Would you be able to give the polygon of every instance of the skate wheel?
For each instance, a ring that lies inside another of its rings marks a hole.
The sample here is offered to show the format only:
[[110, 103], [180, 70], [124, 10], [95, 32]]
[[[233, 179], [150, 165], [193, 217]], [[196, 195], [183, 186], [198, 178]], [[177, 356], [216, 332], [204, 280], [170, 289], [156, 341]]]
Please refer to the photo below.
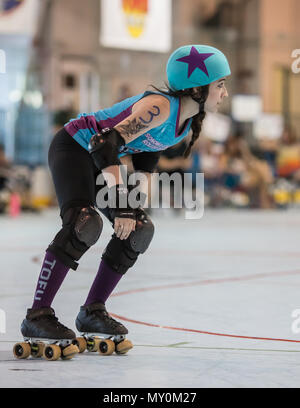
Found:
[[81, 337], [77, 338], [75, 338], [77, 339], [73, 341], [73, 344], [77, 346], [79, 350], [79, 353], [83, 353], [87, 348], [87, 342], [85, 338]]
[[99, 347], [99, 344], [101, 340], [97, 338], [90, 338], [88, 339], [87, 340], [87, 350], [90, 352], [97, 352]]
[[99, 346], [98, 351], [100, 355], [111, 355], [115, 350], [115, 343], [111, 340], [107, 339], [109, 340], [104, 340], [100, 341], [100, 342]]
[[62, 352], [61, 356], [62, 360], [69, 360], [73, 358], [74, 356], [75, 355], [79, 353], [79, 347], [78, 349], [77, 345], [71, 344], [63, 349]]
[[129, 340], [123, 340], [123, 341], [117, 344], [116, 347], [116, 354], [126, 354], [133, 346], [132, 342]]
[[47, 360], [50, 361], [54, 361], [58, 360], [61, 356], [61, 350], [59, 346], [57, 345], [49, 345], [44, 347], [43, 357]]
[[43, 354], [45, 346], [43, 343], [33, 343], [31, 346], [31, 353], [32, 357], [37, 358], [39, 358], [43, 356]]
[[19, 359], [25, 359], [29, 357], [31, 353], [31, 347], [29, 343], [25, 343], [16, 343], [13, 349], [14, 356]]

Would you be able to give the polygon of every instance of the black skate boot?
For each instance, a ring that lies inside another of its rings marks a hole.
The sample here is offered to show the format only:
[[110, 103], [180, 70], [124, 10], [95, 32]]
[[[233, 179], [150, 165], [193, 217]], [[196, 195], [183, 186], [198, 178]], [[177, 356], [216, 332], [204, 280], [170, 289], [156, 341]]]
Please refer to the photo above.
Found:
[[28, 309], [26, 317], [23, 321], [21, 327], [21, 331], [24, 338], [35, 338], [51, 340], [52, 339], [56, 340], [60, 339], [67, 340], [73, 340], [76, 336], [74, 332], [63, 325], [59, 322], [57, 317], [55, 317], [55, 311], [51, 308], [41, 308], [39, 309]]
[[100, 354], [105, 355], [111, 355], [114, 351], [118, 354], [125, 354], [129, 349], [133, 347], [131, 342], [129, 340], [125, 340], [126, 334], [128, 334], [128, 329], [119, 322], [118, 322], [109, 315], [103, 303], [94, 303], [87, 306], [81, 306], [80, 311], [76, 319], [76, 328], [82, 334], [83, 338], [77, 338], [77, 344], [81, 353], [87, 348], [88, 351], [99, 351]]
[[101, 303], [96, 303], [86, 306], [81, 306], [80, 311], [76, 319], [76, 327], [78, 331], [83, 332], [92, 332], [113, 335], [124, 335], [128, 334], [128, 330], [120, 323], [115, 320], [110, 316], [106, 310], [105, 305]]
[[28, 309], [27, 314], [21, 325], [21, 332], [26, 343], [19, 343], [14, 346], [14, 353], [15, 357], [23, 359], [29, 357], [30, 353], [35, 358], [43, 356], [46, 360], [56, 360], [60, 357], [65, 360], [70, 359], [79, 352], [77, 345], [72, 344], [74, 343], [76, 338], [75, 333], [59, 322], [52, 308], [42, 308], [38, 309]]

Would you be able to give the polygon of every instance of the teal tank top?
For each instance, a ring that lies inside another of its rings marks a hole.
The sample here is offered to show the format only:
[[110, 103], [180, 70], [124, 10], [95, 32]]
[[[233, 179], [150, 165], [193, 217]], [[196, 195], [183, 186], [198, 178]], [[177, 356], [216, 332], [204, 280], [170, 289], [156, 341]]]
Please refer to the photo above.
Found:
[[159, 94], [167, 98], [170, 102], [170, 114], [167, 120], [159, 126], [146, 132], [134, 140], [119, 148], [119, 158], [128, 154], [134, 154], [142, 152], [155, 152], [164, 150], [178, 143], [187, 136], [191, 128], [192, 118], [188, 119], [185, 124], [183, 129], [179, 134], [179, 123], [181, 103], [180, 98], [167, 95], [157, 92], [146, 91], [145, 92], [124, 100], [110, 107], [96, 112], [79, 114], [76, 119], [72, 119], [63, 127], [84, 149], [88, 150], [89, 141], [94, 134], [99, 132], [105, 128], [112, 128], [125, 119], [132, 113], [132, 108], [134, 104], [144, 97], [151, 94]]

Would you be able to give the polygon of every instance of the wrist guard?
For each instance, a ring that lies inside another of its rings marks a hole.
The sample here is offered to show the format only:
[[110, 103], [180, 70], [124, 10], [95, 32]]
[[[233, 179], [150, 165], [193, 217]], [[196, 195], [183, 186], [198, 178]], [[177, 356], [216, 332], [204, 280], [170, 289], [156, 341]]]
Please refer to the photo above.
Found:
[[120, 218], [127, 218], [136, 219], [136, 210], [129, 205], [128, 198], [128, 190], [126, 186], [122, 185], [117, 185], [108, 189], [108, 202], [109, 206], [110, 214], [113, 219], [117, 217]]

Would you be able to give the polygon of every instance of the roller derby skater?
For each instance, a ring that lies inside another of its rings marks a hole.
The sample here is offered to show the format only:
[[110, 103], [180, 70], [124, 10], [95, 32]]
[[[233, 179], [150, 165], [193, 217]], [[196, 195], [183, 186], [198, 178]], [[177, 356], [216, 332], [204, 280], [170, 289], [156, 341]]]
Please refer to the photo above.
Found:
[[[53, 138], [49, 151], [49, 164], [60, 209], [62, 227], [47, 248], [35, 292], [33, 304], [22, 324], [21, 329], [25, 342], [15, 346], [15, 357], [22, 358], [31, 354], [40, 355], [39, 342], [49, 342], [54, 344], [43, 348], [44, 358], [53, 354], [68, 358], [68, 347], [73, 346], [73, 351], [98, 351], [101, 355], [124, 354], [132, 348], [132, 344], [126, 337], [128, 330], [108, 314], [106, 307], [106, 302], [123, 276], [135, 265], [139, 256], [147, 251], [154, 234], [154, 225], [143, 207], [134, 208], [130, 203], [126, 176], [122, 172], [122, 156], [130, 155], [135, 172], [151, 176], [155, 169], [162, 151], [182, 141], [192, 131], [191, 140], [184, 154], [188, 158], [194, 143], [198, 139], [206, 112], [216, 112], [223, 99], [228, 96], [225, 84], [226, 77], [231, 74], [228, 62], [224, 54], [216, 48], [203, 45], [189, 45], [178, 48], [170, 57], [167, 66], [168, 86], [164, 89], [155, 88], [124, 100], [109, 108], [88, 114], [81, 114], [67, 123]], [[51, 306], [55, 296], [70, 269], [76, 270], [79, 259], [100, 239], [103, 223], [100, 213], [110, 221], [114, 232], [103, 253], [97, 274], [84, 303], [80, 308], [75, 325], [81, 336], [76, 338], [75, 333], [59, 323]], [[98, 203], [97, 195], [102, 187], [95, 182], [99, 175], [104, 178], [108, 199], [108, 207], [104, 208]], [[147, 192], [141, 187], [140, 196], [144, 197]], [[50, 349], [55, 344], [61, 351]]]

